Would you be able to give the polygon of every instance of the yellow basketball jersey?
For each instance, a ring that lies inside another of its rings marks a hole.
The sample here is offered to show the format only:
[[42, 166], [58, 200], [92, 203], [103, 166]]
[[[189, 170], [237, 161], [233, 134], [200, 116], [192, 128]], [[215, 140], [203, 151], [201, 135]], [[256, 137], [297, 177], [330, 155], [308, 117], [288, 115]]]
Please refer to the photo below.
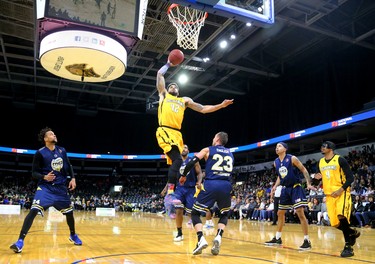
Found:
[[166, 95], [164, 99], [161, 104], [159, 104], [158, 110], [158, 114], [159, 126], [165, 126], [180, 130], [181, 128], [182, 123], [184, 115], [184, 112], [186, 108], [184, 99], [183, 98], [174, 96], [168, 93], [166, 93]]
[[[346, 180], [346, 177], [344, 173], [339, 164], [339, 159], [340, 155], [336, 155], [327, 163], [324, 158], [321, 158], [319, 164], [320, 171], [322, 175], [323, 186], [324, 194], [329, 195], [333, 192], [339, 189], [343, 185]], [[350, 187], [346, 190], [350, 192]]]

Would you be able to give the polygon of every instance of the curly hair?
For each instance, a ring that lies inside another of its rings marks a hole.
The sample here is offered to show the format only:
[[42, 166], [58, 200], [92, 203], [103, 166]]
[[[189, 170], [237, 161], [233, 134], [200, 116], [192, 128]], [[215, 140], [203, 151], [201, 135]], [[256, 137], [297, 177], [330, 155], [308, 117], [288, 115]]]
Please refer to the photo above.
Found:
[[52, 131], [52, 129], [48, 127], [44, 127], [46, 128], [41, 129], [38, 135], [38, 140], [42, 143], [44, 143], [44, 139], [45, 135], [48, 131]]

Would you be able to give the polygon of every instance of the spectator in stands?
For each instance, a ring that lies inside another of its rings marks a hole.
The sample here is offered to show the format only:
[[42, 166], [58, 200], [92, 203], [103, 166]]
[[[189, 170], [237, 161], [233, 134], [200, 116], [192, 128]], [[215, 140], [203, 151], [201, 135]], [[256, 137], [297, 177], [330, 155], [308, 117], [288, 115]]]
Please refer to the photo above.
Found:
[[352, 215], [356, 220], [358, 224], [358, 227], [363, 227], [364, 220], [362, 214], [364, 210], [364, 206], [362, 200], [361, 201], [361, 196], [357, 195], [356, 195], [353, 202], [352, 211]]
[[270, 201], [268, 205], [266, 205], [266, 215], [265, 215], [268, 222], [273, 221], [274, 217], [274, 201], [271, 197], [270, 200], [268, 201]]
[[323, 197], [321, 205], [321, 209], [319, 213], [318, 211], [317, 218], [317, 224], [319, 225], [330, 226], [330, 224], [327, 209], [326, 201], [326, 197]]
[[231, 199], [231, 204], [230, 209], [228, 213], [228, 218], [231, 219], [236, 219], [236, 213], [234, 211], [236, 207], [237, 201], [237, 200], [235, 196], [232, 196]]
[[375, 220], [375, 207], [374, 198], [373, 196], [369, 196], [368, 198], [369, 202], [365, 205], [364, 210], [362, 216], [363, 214], [364, 222], [364, 227], [368, 228], [371, 227], [371, 221]]
[[259, 206], [255, 200], [254, 197], [250, 197], [249, 200], [250, 198], [250, 202], [247, 214], [247, 219], [250, 220], [254, 211], [257, 206]]
[[312, 224], [314, 224], [318, 223], [318, 212], [322, 211], [321, 210], [321, 205], [318, 199], [319, 198], [315, 198], [317, 197], [313, 198], [313, 204], [311, 209], [309, 209], [309, 220], [310, 220]]
[[242, 219], [247, 217], [249, 210], [250, 204], [250, 200], [248, 197], [245, 201], [245, 204], [241, 205], [239, 209], [239, 220], [243, 220]]

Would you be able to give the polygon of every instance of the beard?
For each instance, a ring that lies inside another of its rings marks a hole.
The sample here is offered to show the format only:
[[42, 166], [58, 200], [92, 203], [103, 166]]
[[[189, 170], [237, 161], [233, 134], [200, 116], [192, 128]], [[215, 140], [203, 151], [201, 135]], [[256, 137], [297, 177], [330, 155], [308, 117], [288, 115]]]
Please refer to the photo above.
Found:
[[175, 92], [176, 91], [172, 91], [168, 93], [170, 94], [177, 97], [178, 96], [178, 92], [177, 91]]

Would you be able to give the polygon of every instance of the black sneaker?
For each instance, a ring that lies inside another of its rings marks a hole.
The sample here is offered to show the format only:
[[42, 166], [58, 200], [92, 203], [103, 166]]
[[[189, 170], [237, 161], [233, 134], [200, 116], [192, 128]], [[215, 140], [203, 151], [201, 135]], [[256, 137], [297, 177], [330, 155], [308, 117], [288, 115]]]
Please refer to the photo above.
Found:
[[353, 231], [355, 232], [349, 235], [349, 240], [348, 242], [350, 246], [354, 246], [356, 242], [356, 239], [362, 234], [359, 231], [355, 230]]
[[342, 251], [340, 256], [343, 257], [350, 257], [354, 256], [354, 254], [353, 249], [349, 243], [346, 243], [344, 248], [343, 251]]
[[282, 245], [282, 240], [281, 238], [277, 239], [275, 238], [277, 237], [273, 237], [273, 239], [269, 241], [265, 242], [265, 245], [271, 246], [276, 245]]
[[310, 250], [311, 248], [311, 242], [309, 240], [305, 239], [304, 240], [303, 244], [298, 248], [301, 250]]

